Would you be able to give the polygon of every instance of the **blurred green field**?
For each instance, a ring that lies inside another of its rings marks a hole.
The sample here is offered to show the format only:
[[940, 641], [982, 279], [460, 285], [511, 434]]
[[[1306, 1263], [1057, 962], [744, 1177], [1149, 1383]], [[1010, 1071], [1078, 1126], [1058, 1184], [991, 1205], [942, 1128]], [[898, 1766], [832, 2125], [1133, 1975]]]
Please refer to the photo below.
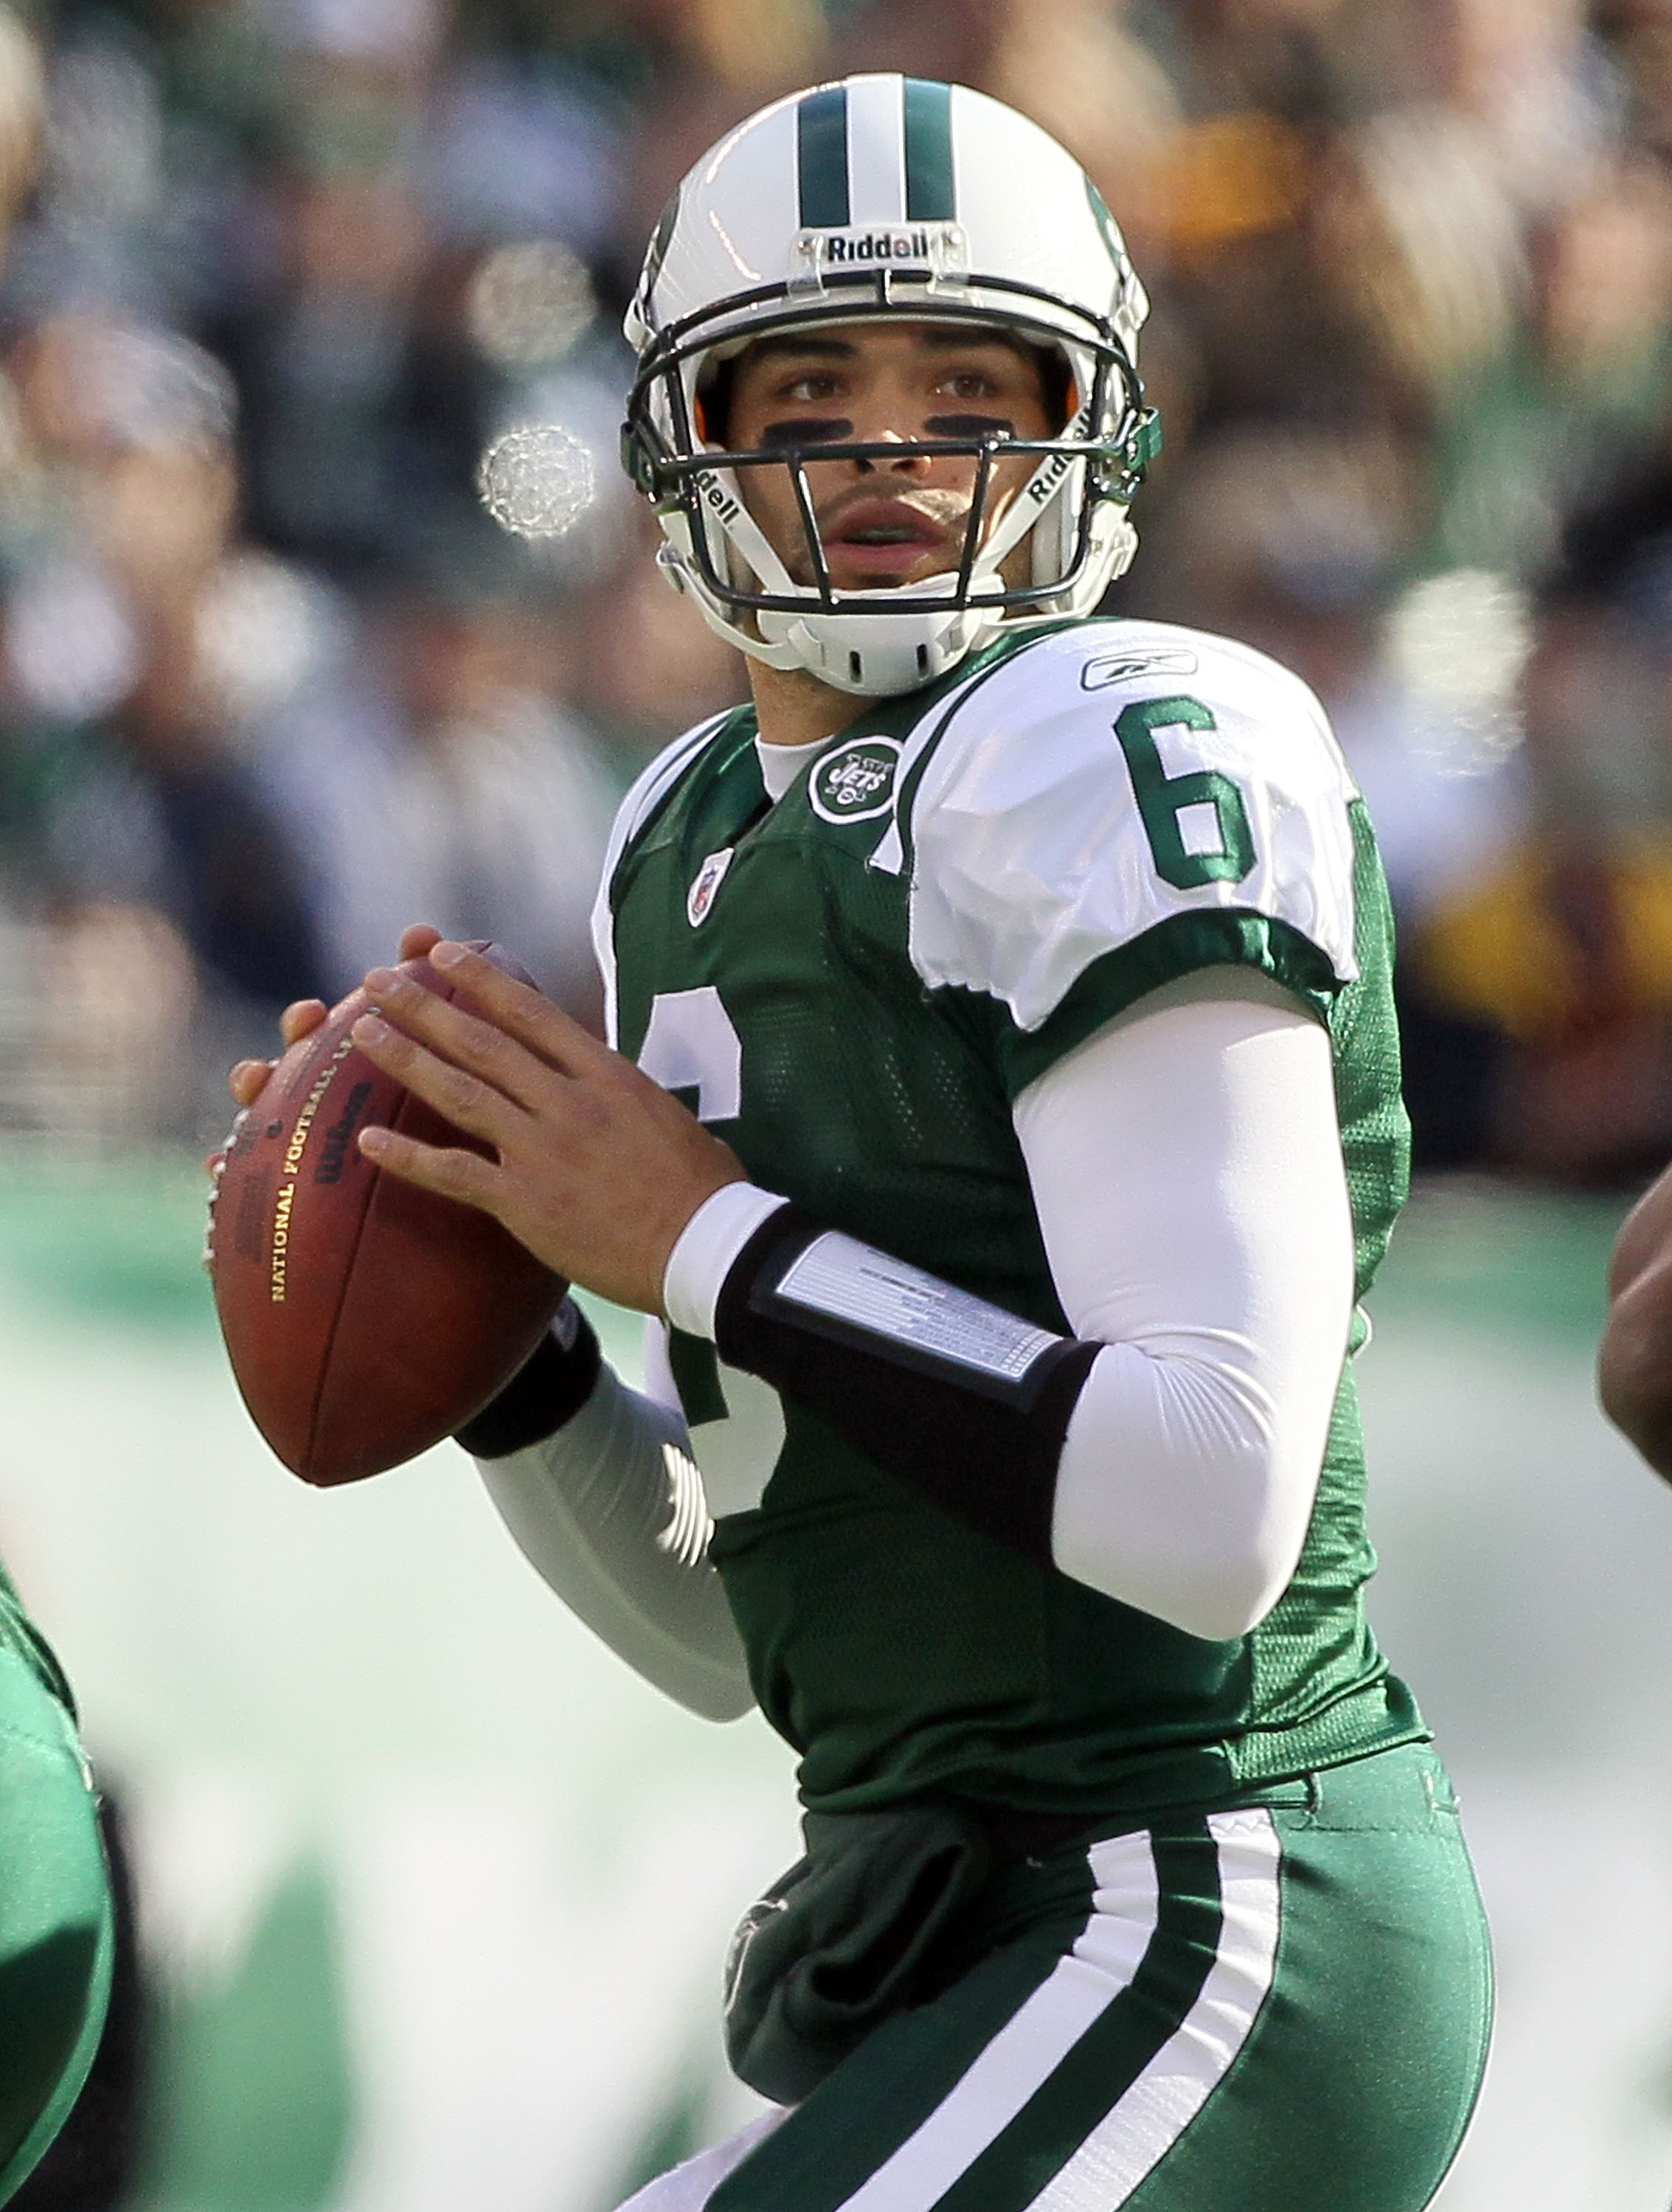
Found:
[[[0, 1544], [76, 1680], [90, 1743], [131, 1817], [157, 2003], [143, 2191], [144, 2212], [602, 2212], [643, 2175], [751, 2108], [723, 2080], [716, 2025], [718, 1966], [732, 1917], [795, 1850], [789, 1756], [755, 1721], [719, 1729], [690, 1719], [640, 1684], [567, 1617], [517, 1556], [452, 1446], [373, 1484], [313, 1494], [283, 1474], [252, 1431], [227, 1375], [198, 1257], [201, 1198], [196, 1167], [163, 1158], [70, 1164], [24, 1157], [0, 1167], [0, 1373], [9, 1416], [0, 1444]], [[1372, 1522], [1384, 1559], [1372, 1610], [1397, 1666], [1412, 1678], [1459, 1778], [1497, 1932], [1503, 1985], [1499, 2043], [1479, 2122], [1441, 2205], [1460, 2212], [1663, 2212], [1672, 2179], [1672, 1868], [1666, 1865], [1669, 1662], [1660, 1627], [1672, 1578], [1672, 1502], [1596, 1414], [1589, 1376], [1617, 1202], [1541, 1197], [1470, 1182], [1423, 1190], [1407, 1215], [1371, 1307], [1377, 1332], [1360, 1368], [1373, 1458]], [[613, 1356], [632, 1367], [637, 1324], [599, 1315]]]

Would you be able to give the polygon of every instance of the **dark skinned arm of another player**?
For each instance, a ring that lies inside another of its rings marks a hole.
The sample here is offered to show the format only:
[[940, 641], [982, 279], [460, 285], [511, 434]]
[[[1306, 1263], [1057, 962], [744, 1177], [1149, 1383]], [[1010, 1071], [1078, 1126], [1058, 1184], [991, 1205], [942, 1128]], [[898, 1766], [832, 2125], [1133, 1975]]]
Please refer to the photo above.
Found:
[[1603, 1409], [1657, 1472], [1672, 1480], [1672, 1170], [1670, 1167], [1651, 1188], [1625, 1222], [1614, 1246], [1608, 1274], [1610, 1309], [1599, 1355], [1599, 1392]]

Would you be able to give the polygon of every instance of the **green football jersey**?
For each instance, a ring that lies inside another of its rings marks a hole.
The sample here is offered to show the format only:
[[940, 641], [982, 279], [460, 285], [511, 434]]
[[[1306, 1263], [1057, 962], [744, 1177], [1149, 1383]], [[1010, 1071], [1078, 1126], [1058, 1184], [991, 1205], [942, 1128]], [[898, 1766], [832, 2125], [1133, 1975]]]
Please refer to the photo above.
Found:
[[[1363, 1294], [1383, 1249], [1408, 1181], [1384, 884], [1363, 808], [1316, 701], [1296, 678], [1249, 648], [1164, 624], [1090, 620], [1006, 641], [910, 696], [868, 703], [773, 805], [763, 787], [752, 710], [740, 709], [681, 738], [639, 780], [618, 820], [598, 924], [619, 1048], [690, 1103], [736, 1151], [753, 1180], [821, 1219], [1048, 1328], [1065, 1331], [1012, 1116], [1018, 1094], [1104, 1023], [1161, 984], [1201, 968], [1239, 963], [1281, 981], [1329, 1030]], [[940, 1510], [790, 1398], [718, 1364], [712, 1346], [675, 1336], [668, 1352], [716, 1523], [712, 1544], [765, 1715], [800, 1753], [803, 1797], [819, 1810], [854, 1810], [929, 1791], [1067, 1814], [1202, 1802], [1423, 1735], [1411, 1698], [1387, 1669], [1363, 1616], [1362, 1588], [1375, 1564], [1363, 1525], [1364, 1458], [1350, 1368], [1344, 1371], [1307, 1543], [1287, 1594], [1249, 1635], [1203, 1641], [1010, 1550]]]

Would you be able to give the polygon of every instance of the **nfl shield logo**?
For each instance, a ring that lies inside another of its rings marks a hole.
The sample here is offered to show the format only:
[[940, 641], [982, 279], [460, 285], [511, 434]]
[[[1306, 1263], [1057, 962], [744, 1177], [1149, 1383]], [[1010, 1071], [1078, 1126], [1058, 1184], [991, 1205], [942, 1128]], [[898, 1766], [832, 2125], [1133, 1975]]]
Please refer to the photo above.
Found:
[[728, 848], [711, 854], [704, 860], [690, 889], [687, 902], [688, 921], [694, 929], [707, 917], [733, 858], [733, 848]]

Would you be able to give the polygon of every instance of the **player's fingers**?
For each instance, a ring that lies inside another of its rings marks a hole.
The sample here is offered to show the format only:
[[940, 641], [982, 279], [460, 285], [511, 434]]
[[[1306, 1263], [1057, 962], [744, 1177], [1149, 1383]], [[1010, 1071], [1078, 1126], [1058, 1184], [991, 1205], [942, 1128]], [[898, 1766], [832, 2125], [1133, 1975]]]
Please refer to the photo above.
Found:
[[285, 1008], [280, 1017], [279, 1027], [282, 1038], [288, 1048], [312, 1032], [325, 1018], [328, 1010], [324, 1001], [314, 997], [293, 1002]]
[[613, 1056], [609, 1048], [538, 991], [515, 980], [469, 946], [442, 939], [430, 950], [430, 962], [508, 1034], [521, 1041], [562, 1073], [573, 1075], [590, 1072]]
[[426, 924], [413, 924], [404, 929], [400, 936], [398, 956], [402, 961], [423, 957], [441, 939], [442, 933], [433, 926]]
[[275, 1063], [268, 1060], [244, 1060], [235, 1064], [228, 1073], [228, 1082], [232, 1097], [240, 1108], [246, 1110], [252, 1105], [270, 1077]]
[[[321, 1000], [309, 999], [291, 1002], [282, 1012], [278, 1021], [281, 1038], [287, 1049], [313, 1031], [325, 1018], [328, 1009]], [[247, 1109], [264, 1086], [277, 1063], [271, 1060], [245, 1059], [236, 1062], [228, 1073], [228, 1087], [237, 1104]]]
[[552, 1086], [552, 1070], [544, 1060], [494, 1023], [448, 1001], [395, 969], [374, 969], [368, 972], [365, 988], [373, 1010], [431, 1048], [436, 1054], [483, 1080], [520, 1107], [531, 1108]]
[[496, 1164], [471, 1151], [429, 1146], [379, 1124], [362, 1127], [357, 1139], [362, 1152], [376, 1165], [415, 1185], [494, 1214], [501, 1173]]
[[[381, 1068], [460, 1130], [498, 1148], [514, 1140], [525, 1120], [521, 1109], [493, 1085], [433, 1051], [374, 1012], [356, 1020], [351, 1032], [355, 1043]], [[420, 990], [419, 995], [434, 1001], [433, 994]]]

